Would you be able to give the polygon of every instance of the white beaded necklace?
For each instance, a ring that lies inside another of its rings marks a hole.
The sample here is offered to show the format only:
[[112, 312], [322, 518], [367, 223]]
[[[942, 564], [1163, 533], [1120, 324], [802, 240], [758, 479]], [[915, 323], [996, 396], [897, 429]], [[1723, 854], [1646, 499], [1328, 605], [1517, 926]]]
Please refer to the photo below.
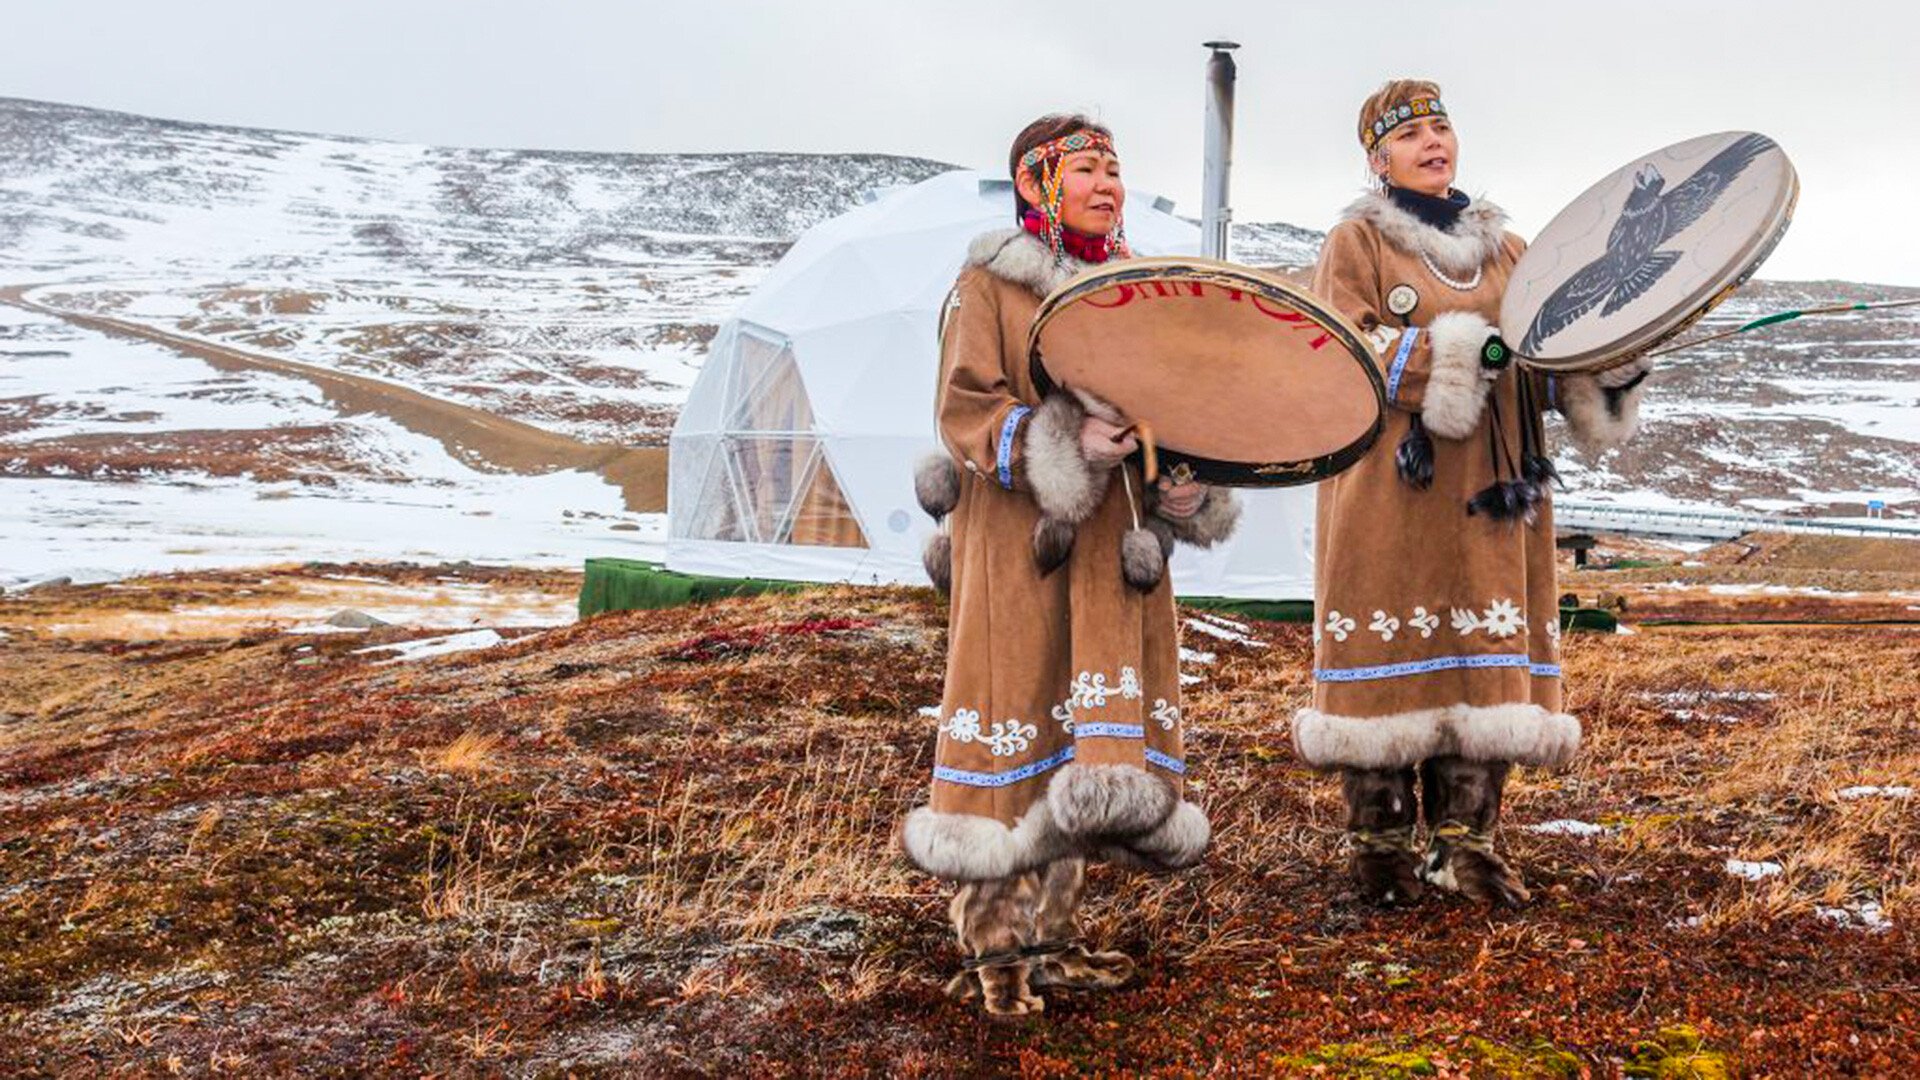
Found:
[[1470, 279], [1464, 282], [1457, 281], [1446, 274], [1438, 267], [1423, 248], [1420, 252], [1420, 256], [1427, 270], [1440, 282], [1457, 291], [1468, 292], [1478, 287], [1482, 279], [1483, 266], [1476, 266]]

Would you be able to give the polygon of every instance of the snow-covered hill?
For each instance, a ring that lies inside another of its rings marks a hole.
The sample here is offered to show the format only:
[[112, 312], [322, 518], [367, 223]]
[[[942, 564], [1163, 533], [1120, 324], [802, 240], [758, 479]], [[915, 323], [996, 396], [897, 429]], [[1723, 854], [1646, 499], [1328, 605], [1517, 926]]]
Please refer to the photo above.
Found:
[[[579, 445], [661, 446], [715, 329], [802, 231], [887, 186], [916, 182], [950, 166], [893, 156], [764, 154], [638, 155], [459, 149], [183, 123], [61, 105], [0, 98], [0, 295], [40, 305], [0, 320], [0, 481], [8, 497], [0, 539], [16, 552], [66, 528], [65, 539], [147, 526], [106, 512], [113, 504], [161, 505], [190, 491], [280, 502], [325, 490], [371, 509], [425, 500], [453, 521], [513, 501], [488, 527], [513, 543], [430, 544], [421, 557], [485, 549], [510, 557], [570, 561], [581, 544], [548, 541], [598, 523], [648, 533], [657, 523], [629, 520], [617, 489], [585, 473], [514, 476], [524, 490], [509, 496], [483, 449], [386, 420], [363, 399], [385, 387], [426, 394], [468, 417], [500, 417]], [[1598, 461], [1565, 460], [1565, 473], [1581, 494], [1849, 512], [1876, 496], [1906, 514], [1920, 506], [1920, 316], [1913, 310], [1800, 321], [1704, 349], [1656, 374], [1642, 442]], [[1915, 294], [1843, 283], [1759, 283], [1722, 308], [1717, 323], [1813, 302]], [[1322, 234], [1284, 223], [1236, 224], [1234, 257], [1254, 265], [1302, 267], [1312, 262]], [[302, 551], [299, 514], [253, 546], [210, 540], [153, 540], [178, 563]], [[271, 362], [290, 362], [356, 380], [348, 393], [270, 374]], [[275, 519], [203, 507], [185, 512], [216, 520]], [[74, 315], [119, 320], [75, 326]]]

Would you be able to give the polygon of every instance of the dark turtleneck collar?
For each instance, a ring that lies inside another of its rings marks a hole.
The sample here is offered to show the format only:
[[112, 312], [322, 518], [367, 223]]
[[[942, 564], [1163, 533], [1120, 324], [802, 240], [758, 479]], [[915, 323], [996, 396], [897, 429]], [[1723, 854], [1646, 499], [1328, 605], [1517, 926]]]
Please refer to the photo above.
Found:
[[1464, 193], [1451, 187], [1445, 196], [1434, 196], [1394, 186], [1387, 186], [1386, 193], [1395, 205], [1417, 217], [1426, 224], [1443, 231], [1450, 231], [1472, 200]]

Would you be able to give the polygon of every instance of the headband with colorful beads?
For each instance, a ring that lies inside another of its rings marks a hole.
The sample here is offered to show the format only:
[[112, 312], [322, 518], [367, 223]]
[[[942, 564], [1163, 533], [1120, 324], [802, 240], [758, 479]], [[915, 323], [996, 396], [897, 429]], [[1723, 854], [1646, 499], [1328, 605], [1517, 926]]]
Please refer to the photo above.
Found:
[[1427, 117], [1444, 117], [1448, 112], [1438, 97], [1420, 97], [1396, 106], [1389, 106], [1362, 134], [1363, 146], [1370, 152], [1382, 141], [1387, 134], [1402, 124]]
[[[1024, 171], [1040, 167], [1039, 179], [1044, 204], [1037, 208], [1043, 216], [1047, 242], [1057, 264], [1064, 262], [1065, 254], [1061, 216], [1063, 189], [1061, 165], [1068, 155], [1092, 149], [1117, 156], [1111, 136], [1083, 129], [1038, 145], [1021, 156], [1018, 167]], [[1127, 254], [1123, 221], [1118, 216], [1108, 239], [1112, 250], [1123, 255]]]

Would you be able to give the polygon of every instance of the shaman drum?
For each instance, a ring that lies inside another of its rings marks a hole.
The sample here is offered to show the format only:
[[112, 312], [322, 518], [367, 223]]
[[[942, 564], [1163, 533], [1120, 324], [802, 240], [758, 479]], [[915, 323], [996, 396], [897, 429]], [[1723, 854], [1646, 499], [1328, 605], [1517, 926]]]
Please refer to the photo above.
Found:
[[1686, 140], [1635, 160], [1588, 189], [1549, 223], [1517, 263], [1505, 288], [1499, 330], [1522, 364], [1548, 371], [1601, 371], [1669, 341], [1704, 316], [1752, 275], [1786, 232], [1799, 190], [1795, 169], [1779, 146], [1763, 134], [1728, 132]]
[[1212, 259], [1165, 257], [1128, 260], [1079, 274], [1044, 299], [1027, 338], [1032, 376], [1042, 393], [1061, 387], [1094, 396], [1137, 427], [1152, 474], [1156, 449], [1164, 472], [1214, 485], [1257, 487], [1312, 484], [1358, 462], [1383, 429], [1384, 389], [1369, 346], [1349, 322], [1306, 292], [1267, 274]]

